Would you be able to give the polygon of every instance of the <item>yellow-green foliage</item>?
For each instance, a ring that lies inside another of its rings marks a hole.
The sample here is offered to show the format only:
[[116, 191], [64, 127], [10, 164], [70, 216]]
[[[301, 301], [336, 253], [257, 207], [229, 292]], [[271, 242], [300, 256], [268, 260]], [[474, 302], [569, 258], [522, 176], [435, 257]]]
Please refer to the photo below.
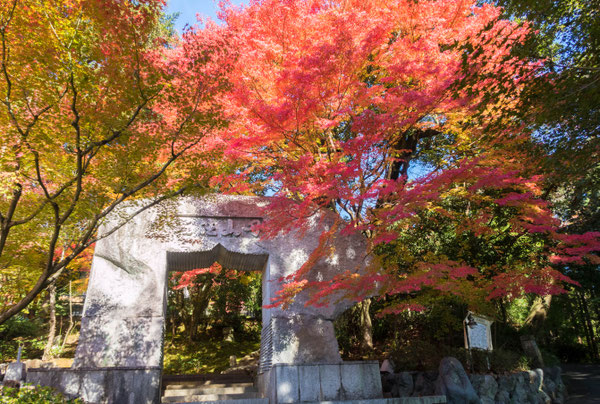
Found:
[[172, 344], [165, 346], [164, 357], [164, 373], [169, 374], [204, 373], [218, 373], [228, 368], [230, 355], [235, 355], [238, 359], [260, 349], [260, 341], [245, 339], [239, 342], [230, 342], [222, 340], [211, 340], [208, 338], [198, 341], [192, 341], [184, 337], [174, 338]]
[[6, 388], [0, 391], [0, 404], [83, 404], [83, 401], [79, 399], [67, 399], [63, 396], [52, 389], [48, 387], [42, 387], [38, 386], [32, 387], [26, 386], [20, 389]]

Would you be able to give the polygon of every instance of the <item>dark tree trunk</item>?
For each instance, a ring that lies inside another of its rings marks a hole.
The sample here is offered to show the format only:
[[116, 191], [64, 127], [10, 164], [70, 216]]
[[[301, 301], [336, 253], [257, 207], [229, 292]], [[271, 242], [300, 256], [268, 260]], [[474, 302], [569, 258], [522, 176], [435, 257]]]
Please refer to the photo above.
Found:
[[598, 359], [599, 355], [598, 354], [598, 349], [596, 339], [594, 334], [594, 330], [592, 320], [589, 311], [588, 305], [584, 293], [578, 293], [583, 314], [583, 317], [585, 321], [585, 325], [588, 331], [590, 338], [591, 343], [590, 348], [593, 359]]
[[593, 357], [593, 347], [592, 349], [593, 344], [590, 332], [589, 331], [582, 304], [580, 298], [579, 293], [575, 292], [575, 301], [576, 301], [581, 321], [581, 328], [583, 329], [587, 347], [588, 347], [589, 352]]
[[499, 299], [498, 302], [502, 318], [502, 321], [505, 325], [508, 321], [506, 307], [504, 303], [504, 299]]

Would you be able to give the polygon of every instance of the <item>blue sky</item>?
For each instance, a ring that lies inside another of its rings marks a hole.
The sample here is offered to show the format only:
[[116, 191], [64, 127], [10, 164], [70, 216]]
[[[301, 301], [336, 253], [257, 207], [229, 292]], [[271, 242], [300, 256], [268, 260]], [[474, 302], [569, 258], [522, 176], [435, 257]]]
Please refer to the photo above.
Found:
[[[217, 20], [216, 13], [218, 9], [217, 4], [218, 0], [168, 0], [168, 4], [167, 13], [173, 13], [178, 12], [181, 14], [175, 24], [180, 33], [182, 29], [186, 24], [193, 25], [196, 21], [196, 13], [210, 17], [215, 20]], [[245, 3], [247, 0], [232, 0], [232, 4], [238, 4]]]

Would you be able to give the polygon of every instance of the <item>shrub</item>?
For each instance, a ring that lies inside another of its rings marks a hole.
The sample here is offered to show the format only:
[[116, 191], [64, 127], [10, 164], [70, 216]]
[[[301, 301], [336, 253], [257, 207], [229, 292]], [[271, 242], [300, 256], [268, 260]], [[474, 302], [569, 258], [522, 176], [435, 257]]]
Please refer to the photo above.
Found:
[[6, 388], [0, 391], [0, 404], [83, 404], [83, 401], [79, 399], [67, 399], [56, 391], [48, 387], [35, 386], [33, 387], [25, 386], [20, 389]]
[[471, 353], [473, 360], [473, 369], [475, 373], [486, 373], [490, 371], [498, 374], [505, 373], [528, 370], [530, 367], [529, 361], [525, 355], [511, 350], [497, 349], [490, 352], [477, 349], [473, 349]]
[[403, 370], [410, 371], [414, 370], [423, 371], [428, 371], [437, 370], [440, 362], [444, 357], [449, 356], [457, 358], [462, 364], [466, 371], [470, 372], [471, 370], [476, 373], [485, 373], [489, 372], [500, 373], [514, 372], [529, 369], [529, 364], [528, 360], [522, 353], [511, 350], [497, 349], [490, 352], [483, 350], [475, 349], [471, 350], [471, 355], [466, 349], [434, 344], [424, 341], [415, 341], [408, 345], [404, 345], [393, 349], [391, 355], [398, 371]]
[[0, 325], [0, 339], [7, 340], [13, 339], [19, 337], [34, 337], [38, 335], [40, 331], [40, 325], [36, 322], [29, 319], [23, 316], [18, 315], [8, 319], [5, 323]]

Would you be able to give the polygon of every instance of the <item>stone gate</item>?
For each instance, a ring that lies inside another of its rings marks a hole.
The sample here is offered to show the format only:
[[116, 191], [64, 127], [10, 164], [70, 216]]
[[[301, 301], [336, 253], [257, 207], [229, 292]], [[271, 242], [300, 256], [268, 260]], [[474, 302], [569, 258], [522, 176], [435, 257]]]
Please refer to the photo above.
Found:
[[[140, 403], [158, 403], [160, 399], [160, 386], [168, 278], [170, 271], [182, 271], [206, 267], [216, 262], [227, 268], [262, 272], [263, 305], [268, 305], [281, 286], [281, 279], [297, 271], [317, 247], [320, 234], [332, 226], [334, 217], [314, 215], [307, 230], [293, 232], [262, 240], [255, 227], [263, 221], [263, 213], [269, 202], [268, 198], [240, 196], [211, 195], [200, 198], [180, 198], [139, 214], [125, 225], [96, 244], [82, 320], [80, 339], [72, 369], [62, 372], [40, 372], [32, 382], [57, 386], [66, 393], [82, 395], [89, 402]], [[302, 291], [288, 308], [263, 308], [260, 362], [257, 384], [261, 392], [272, 404], [282, 402], [305, 402], [381, 398], [381, 383], [377, 364], [366, 362], [342, 362], [334, 333], [333, 320], [355, 302], [342, 299], [326, 307], [305, 306], [308, 296]], [[361, 234], [343, 235], [337, 234], [333, 254], [319, 260], [308, 275], [308, 279], [322, 281], [346, 271], [361, 272], [365, 270], [366, 244]], [[101, 232], [111, 228], [122, 218], [115, 214]]]

